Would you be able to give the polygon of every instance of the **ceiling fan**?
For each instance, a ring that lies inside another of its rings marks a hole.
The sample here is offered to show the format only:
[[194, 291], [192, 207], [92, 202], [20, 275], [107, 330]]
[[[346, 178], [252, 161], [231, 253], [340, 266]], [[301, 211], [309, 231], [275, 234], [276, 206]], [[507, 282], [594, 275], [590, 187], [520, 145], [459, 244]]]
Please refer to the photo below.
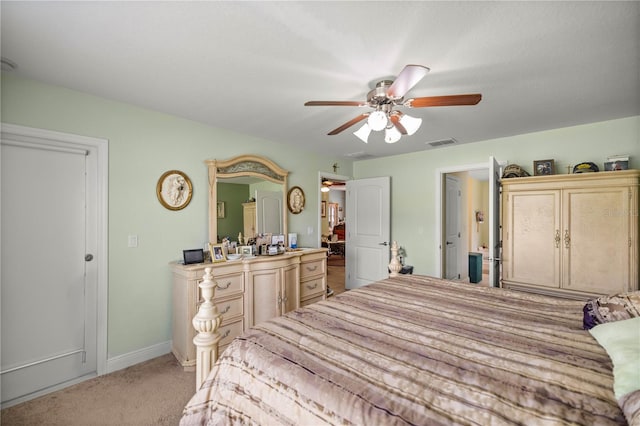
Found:
[[368, 93], [366, 101], [307, 101], [304, 106], [345, 106], [368, 107], [373, 109], [354, 118], [329, 132], [328, 135], [335, 135], [366, 119], [368, 121], [358, 130], [353, 133], [367, 144], [370, 132], [385, 130], [385, 142], [390, 143], [397, 142], [402, 135], [413, 135], [421, 125], [422, 119], [409, 116], [393, 108], [400, 107], [416, 108], [467, 105], [476, 105], [482, 98], [482, 94], [471, 94], [436, 96], [412, 98], [405, 100], [404, 96], [425, 76], [430, 69], [421, 65], [406, 65], [395, 80], [383, 80], [378, 82], [373, 90]]
[[339, 186], [343, 186], [347, 183], [340, 181], [336, 181], [326, 178], [323, 177], [322, 180], [321, 192], [327, 192], [329, 191], [331, 187]]

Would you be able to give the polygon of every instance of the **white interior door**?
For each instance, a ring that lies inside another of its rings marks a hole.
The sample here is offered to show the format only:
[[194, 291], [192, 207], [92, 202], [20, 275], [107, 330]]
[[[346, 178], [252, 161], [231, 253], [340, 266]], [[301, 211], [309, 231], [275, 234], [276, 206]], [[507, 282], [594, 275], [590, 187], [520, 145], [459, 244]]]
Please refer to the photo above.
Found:
[[98, 177], [96, 153], [90, 149], [75, 148], [56, 141], [42, 143], [10, 138], [3, 133], [1, 151], [2, 252], [1, 257], [1, 348], [2, 406], [8, 406], [84, 376], [97, 374], [97, 314], [101, 310], [98, 304], [98, 263], [90, 257], [98, 255]]
[[256, 190], [256, 208], [257, 230], [258, 233], [270, 233], [276, 235], [284, 234], [282, 217], [283, 201], [283, 195], [281, 192]]
[[492, 287], [500, 287], [501, 253], [500, 211], [500, 185], [501, 171], [500, 166], [492, 155], [489, 160], [489, 219], [489, 282]]
[[388, 273], [390, 238], [390, 177], [385, 177], [372, 178], [347, 181], [346, 188], [346, 289], [352, 289], [357, 288], [388, 277]]
[[458, 251], [460, 236], [460, 202], [461, 196], [460, 183], [456, 177], [447, 175], [445, 182], [445, 270], [445, 279], [460, 279], [458, 260]]

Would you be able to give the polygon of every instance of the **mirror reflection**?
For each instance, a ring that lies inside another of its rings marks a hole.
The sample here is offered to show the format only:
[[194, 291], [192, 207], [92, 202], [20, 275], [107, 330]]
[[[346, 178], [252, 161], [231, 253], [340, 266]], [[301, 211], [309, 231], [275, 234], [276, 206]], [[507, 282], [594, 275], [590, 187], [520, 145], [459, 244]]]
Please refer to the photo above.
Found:
[[[244, 239], [255, 237], [259, 233], [283, 234], [282, 217], [282, 185], [254, 178], [232, 178], [230, 179], [219, 179], [216, 186], [217, 196], [217, 239], [220, 243], [225, 236], [230, 241], [237, 241], [240, 233]], [[257, 200], [261, 200], [258, 204]]]

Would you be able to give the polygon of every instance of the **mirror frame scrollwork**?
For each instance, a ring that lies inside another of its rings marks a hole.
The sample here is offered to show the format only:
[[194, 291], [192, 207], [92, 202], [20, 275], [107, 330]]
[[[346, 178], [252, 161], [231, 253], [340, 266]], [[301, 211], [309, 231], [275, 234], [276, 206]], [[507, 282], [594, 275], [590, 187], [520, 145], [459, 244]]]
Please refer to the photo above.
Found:
[[229, 178], [247, 176], [257, 177], [274, 183], [282, 185], [283, 199], [282, 217], [285, 240], [288, 236], [287, 215], [287, 208], [285, 204], [287, 203], [288, 171], [283, 169], [267, 158], [253, 155], [242, 155], [226, 160], [206, 160], [205, 163], [208, 167], [209, 187], [209, 242], [217, 242], [217, 182], [218, 178]]

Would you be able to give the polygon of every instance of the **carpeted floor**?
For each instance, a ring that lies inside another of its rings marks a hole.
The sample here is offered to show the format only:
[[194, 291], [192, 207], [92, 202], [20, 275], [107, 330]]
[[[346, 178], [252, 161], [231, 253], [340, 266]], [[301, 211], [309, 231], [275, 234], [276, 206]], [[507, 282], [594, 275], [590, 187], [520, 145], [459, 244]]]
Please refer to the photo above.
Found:
[[171, 353], [103, 376], [83, 382], [67, 388], [0, 411], [0, 425], [5, 426], [29, 426], [33, 425], [60, 426], [106, 426], [117, 425], [136, 426], [177, 425], [183, 408], [195, 391], [195, 371], [185, 372]]

